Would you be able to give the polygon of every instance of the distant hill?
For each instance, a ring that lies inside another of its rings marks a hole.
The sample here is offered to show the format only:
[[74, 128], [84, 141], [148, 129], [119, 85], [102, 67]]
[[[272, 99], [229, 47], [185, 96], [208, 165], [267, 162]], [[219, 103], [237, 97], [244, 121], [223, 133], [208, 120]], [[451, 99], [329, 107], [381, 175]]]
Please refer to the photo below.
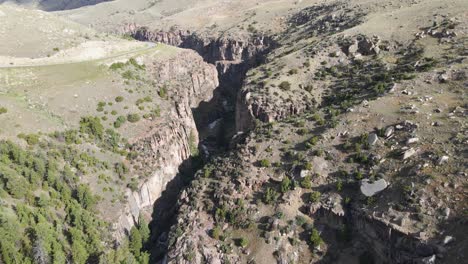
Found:
[[98, 4], [102, 2], [107, 2], [111, 0], [0, 0], [0, 4], [7, 3], [13, 3], [27, 7], [35, 8], [40, 9], [46, 11], [53, 11], [66, 10], [73, 9], [85, 6]]

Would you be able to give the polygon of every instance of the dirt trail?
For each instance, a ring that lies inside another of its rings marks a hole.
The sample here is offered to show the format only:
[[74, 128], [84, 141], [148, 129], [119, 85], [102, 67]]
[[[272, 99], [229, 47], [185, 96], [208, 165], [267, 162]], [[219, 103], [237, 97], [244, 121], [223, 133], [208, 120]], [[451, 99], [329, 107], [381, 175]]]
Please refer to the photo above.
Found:
[[131, 42], [126, 43], [112, 42], [110, 43], [106, 42], [93, 41], [84, 43], [77, 47], [75, 47], [59, 52], [51, 57], [36, 58], [36, 59], [0, 56], [0, 68], [38, 67], [45, 66], [61, 65], [65, 64], [78, 63], [89, 61], [93, 61], [106, 60], [130, 55], [131, 54], [136, 54], [148, 51], [154, 48], [157, 44], [153, 43]]

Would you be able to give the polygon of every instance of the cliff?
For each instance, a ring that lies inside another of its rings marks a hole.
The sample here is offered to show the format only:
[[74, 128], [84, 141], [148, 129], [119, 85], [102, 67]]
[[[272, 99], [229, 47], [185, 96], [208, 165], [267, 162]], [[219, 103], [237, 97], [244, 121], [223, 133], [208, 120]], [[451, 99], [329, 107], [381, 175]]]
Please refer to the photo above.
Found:
[[[166, 188], [167, 184], [175, 179], [182, 164], [189, 159], [193, 151], [198, 145], [198, 133], [191, 109], [196, 107], [203, 101], [209, 101], [219, 83], [215, 66], [205, 63], [200, 56], [191, 51], [185, 51], [162, 62], [158, 59], [150, 58], [143, 58], [147, 71], [153, 79], [161, 83], [167, 83], [167, 93], [169, 107], [162, 113], [164, 121], [160, 122], [155, 121], [150, 125], [151, 129], [143, 134], [130, 139], [131, 151], [138, 153], [137, 159], [132, 160], [132, 166], [137, 166], [150, 175], [139, 185], [138, 191], [127, 190], [125, 195], [127, 199], [127, 205], [119, 212], [118, 220], [114, 227], [118, 231], [127, 231], [134, 225], [142, 210], [147, 209], [151, 210], [155, 202], [159, 198]], [[130, 173], [138, 173], [137, 170]]]

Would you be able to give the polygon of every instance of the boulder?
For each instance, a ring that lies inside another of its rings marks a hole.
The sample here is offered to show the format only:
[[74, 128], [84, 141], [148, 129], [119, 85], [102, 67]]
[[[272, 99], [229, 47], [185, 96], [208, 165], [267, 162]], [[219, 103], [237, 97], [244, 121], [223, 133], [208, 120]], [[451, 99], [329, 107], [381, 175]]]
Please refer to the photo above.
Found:
[[386, 180], [385, 179], [381, 179], [376, 181], [372, 183], [369, 183], [369, 180], [365, 179], [366, 180], [362, 180], [361, 183], [360, 189], [363, 194], [368, 197], [372, 196], [388, 187], [388, 184]]
[[380, 51], [379, 45], [380, 41], [379, 37], [375, 36], [372, 39], [370, 38], [365, 37], [361, 39], [358, 43], [358, 52], [364, 55], [371, 55], [378, 54]]

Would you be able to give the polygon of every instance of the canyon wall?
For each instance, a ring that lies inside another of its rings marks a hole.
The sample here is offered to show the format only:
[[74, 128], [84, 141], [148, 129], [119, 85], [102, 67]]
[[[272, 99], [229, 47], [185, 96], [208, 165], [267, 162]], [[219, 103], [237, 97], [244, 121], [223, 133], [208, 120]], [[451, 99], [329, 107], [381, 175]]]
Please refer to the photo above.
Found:
[[177, 55], [163, 62], [149, 58], [144, 58], [146, 69], [153, 78], [161, 83], [168, 83], [168, 102], [171, 108], [162, 110], [167, 112], [162, 114], [162, 120], [153, 124], [151, 129], [143, 135], [128, 140], [132, 144], [131, 151], [138, 153], [137, 158], [131, 162], [149, 172], [149, 176], [140, 184], [138, 191], [126, 190], [127, 204], [122, 209], [114, 226], [120, 236], [130, 229], [138, 219], [140, 211], [147, 208], [151, 210], [153, 205], [165, 190], [168, 183], [174, 180], [179, 171], [182, 164], [190, 158], [192, 149], [198, 147], [198, 134], [191, 108], [196, 108], [201, 102], [210, 100], [216, 87], [219, 85], [216, 68], [212, 65], [205, 62], [194, 51], [184, 51]]

